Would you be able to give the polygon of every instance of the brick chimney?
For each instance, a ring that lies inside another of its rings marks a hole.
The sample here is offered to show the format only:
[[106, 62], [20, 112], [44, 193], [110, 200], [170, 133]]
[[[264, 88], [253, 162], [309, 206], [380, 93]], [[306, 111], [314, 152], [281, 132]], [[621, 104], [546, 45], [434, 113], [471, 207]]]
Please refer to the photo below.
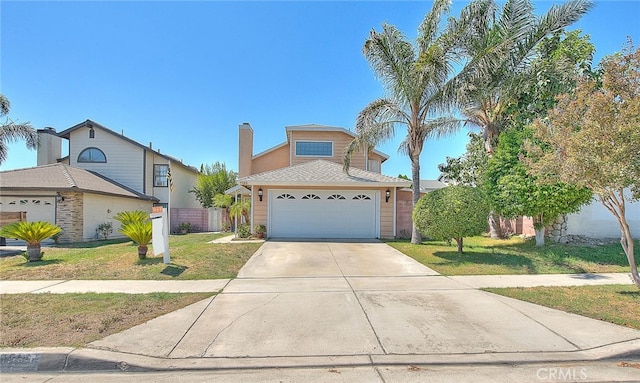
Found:
[[61, 158], [62, 144], [62, 138], [57, 135], [55, 129], [47, 126], [46, 128], [37, 130], [38, 141], [37, 154], [37, 166], [52, 164], [55, 164]]
[[249, 123], [244, 123], [239, 126], [239, 155], [238, 174], [240, 178], [248, 176], [252, 174], [251, 170], [253, 151], [253, 130]]

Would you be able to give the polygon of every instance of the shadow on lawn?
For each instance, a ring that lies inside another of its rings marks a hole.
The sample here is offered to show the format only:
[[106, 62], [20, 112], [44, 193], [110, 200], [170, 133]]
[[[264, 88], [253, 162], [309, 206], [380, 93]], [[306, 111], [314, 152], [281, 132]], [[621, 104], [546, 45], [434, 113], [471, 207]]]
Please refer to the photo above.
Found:
[[68, 249], [75, 248], [81, 249], [88, 248], [95, 248], [108, 245], [125, 243], [132, 241], [128, 238], [114, 238], [116, 239], [99, 240], [86, 242], [70, 243], [52, 245], [52, 247], [57, 248], [70, 248]]
[[32, 262], [26, 262], [20, 266], [30, 268], [45, 266], [53, 264], [58, 264], [63, 262], [62, 260], [58, 259], [47, 259], [49, 260], [44, 260]]
[[511, 254], [507, 254], [495, 252], [466, 252], [461, 254], [456, 251], [437, 251], [433, 253], [433, 256], [446, 260], [448, 265], [453, 266], [468, 264], [488, 265], [505, 266], [513, 269], [526, 270], [530, 273], [536, 273], [536, 268], [533, 262], [528, 258], [524, 256]]
[[167, 275], [173, 277], [177, 277], [181, 275], [188, 267], [180, 265], [168, 264], [161, 272], [161, 274]]

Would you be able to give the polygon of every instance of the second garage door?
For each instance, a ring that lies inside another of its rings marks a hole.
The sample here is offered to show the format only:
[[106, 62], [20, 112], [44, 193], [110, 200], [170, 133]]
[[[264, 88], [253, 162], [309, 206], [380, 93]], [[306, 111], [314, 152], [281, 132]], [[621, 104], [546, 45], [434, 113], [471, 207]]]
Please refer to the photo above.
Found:
[[269, 190], [268, 224], [270, 237], [311, 238], [379, 238], [379, 192], [375, 191], [339, 190], [332, 191], [324, 190], [282, 190]]

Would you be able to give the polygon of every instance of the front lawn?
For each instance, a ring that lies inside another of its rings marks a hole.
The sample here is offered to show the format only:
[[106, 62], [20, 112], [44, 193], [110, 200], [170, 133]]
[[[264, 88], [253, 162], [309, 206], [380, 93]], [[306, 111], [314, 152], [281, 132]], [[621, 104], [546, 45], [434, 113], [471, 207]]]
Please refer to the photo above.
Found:
[[637, 329], [640, 329], [640, 290], [634, 285], [603, 285], [601, 286], [548, 287], [520, 288], [489, 288], [483, 290], [525, 301], [600, 320]]
[[171, 261], [169, 265], [164, 265], [162, 255], [154, 258], [152, 245], [149, 248], [148, 259], [138, 261], [137, 246], [128, 240], [110, 240], [42, 248], [45, 254], [41, 262], [28, 262], [20, 255], [0, 258], [0, 278], [4, 280], [99, 279], [111, 280], [118, 279], [149, 280], [176, 279], [211, 279], [234, 278], [239, 270], [255, 252], [262, 243], [236, 243], [208, 244], [209, 241], [229, 234], [203, 234], [196, 233], [184, 235], [171, 235], [169, 242]]
[[[449, 246], [446, 242], [426, 241], [419, 245], [412, 244], [408, 241], [391, 241], [386, 243], [410, 257], [444, 275], [480, 275], [525, 274], [577, 273], [598, 273], [629, 272], [629, 264], [620, 244], [614, 244], [591, 247], [550, 243], [543, 247], [536, 247], [533, 240], [526, 240], [516, 237], [505, 240], [495, 240], [485, 237], [464, 238], [464, 253], [459, 255], [454, 243]], [[636, 242], [636, 248], [640, 248], [640, 242]]]
[[81, 347], [91, 342], [125, 330], [162, 315], [212, 296], [212, 293], [200, 293], [178, 294], [163, 293], [141, 294], [89, 294], [21, 294], [1, 295], [0, 347]]

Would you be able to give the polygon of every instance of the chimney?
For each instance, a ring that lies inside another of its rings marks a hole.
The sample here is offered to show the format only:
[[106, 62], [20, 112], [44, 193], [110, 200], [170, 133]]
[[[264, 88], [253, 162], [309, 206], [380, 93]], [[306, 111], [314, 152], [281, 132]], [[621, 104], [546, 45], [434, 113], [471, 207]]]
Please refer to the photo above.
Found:
[[62, 138], [57, 135], [55, 129], [51, 127], [44, 127], [46, 128], [37, 130], [38, 141], [37, 154], [37, 166], [52, 164], [55, 164], [60, 157], [61, 159], [62, 149]]
[[244, 123], [239, 126], [239, 155], [238, 174], [240, 178], [248, 176], [252, 174], [251, 170], [253, 151], [253, 130], [249, 123]]

